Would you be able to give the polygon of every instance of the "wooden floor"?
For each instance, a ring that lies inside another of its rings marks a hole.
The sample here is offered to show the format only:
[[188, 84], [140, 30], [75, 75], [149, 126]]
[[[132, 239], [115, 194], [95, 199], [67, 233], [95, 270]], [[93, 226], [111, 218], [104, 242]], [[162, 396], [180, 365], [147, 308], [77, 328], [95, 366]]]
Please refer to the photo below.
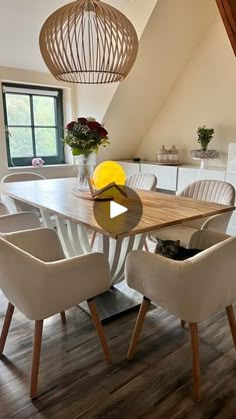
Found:
[[[126, 354], [137, 312], [133, 312], [105, 325], [105, 331], [113, 357], [113, 363], [110, 367], [105, 364], [90, 318], [86, 314], [76, 307], [67, 312], [67, 324], [63, 326], [58, 315], [45, 322], [39, 383], [39, 397], [33, 404], [28, 397], [33, 324], [16, 311], [5, 350], [5, 356], [0, 359], [0, 418], [24, 419], [28, 418], [87, 419], [175, 419], [180, 418], [203, 419], [213, 418], [222, 419], [236, 418], [236, 353], [234, 349], [225, 314], [220, 314], [200, 326], [201, 363], [203, 399], [200, 404], [194, 404], [191, 397], [191, 362], [189, 350], [188, 329], [182, 330], [177, 320], [162, 309], [153, 306], [147, 315], [137, 356], [130, 364], [126, 359]], [[2, 325], [6, 304], [5, 299], [0, 294], [0, 326]]]

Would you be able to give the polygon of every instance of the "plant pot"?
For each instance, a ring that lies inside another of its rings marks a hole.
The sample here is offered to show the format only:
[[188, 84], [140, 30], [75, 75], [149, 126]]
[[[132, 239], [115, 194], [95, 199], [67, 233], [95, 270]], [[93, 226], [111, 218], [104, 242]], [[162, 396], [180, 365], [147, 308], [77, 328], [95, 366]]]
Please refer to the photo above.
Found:
[[191, 149], [190, 154], [193, 160], [200, 160], [200, 168], [203, 169], [207, 169], [208, 167], [208, 161], [210, 160], [219, 158], [220, 156], [219, 152], [215, 150], [211, 150], [203, 151], [202, 149], [200, 150], [192, 150]]
[[93, 176], [93, 174], [96, 164], [96, 154], [95, 152], [91, 152], [90, 154], [86, 156], [82, 154], [75, 156], [75, 161], [78, 168], [78, 182], [77, 184], [78, 190], [83, 191], [89, 191], [89, 187], [88, 178]]
[[206, 158], [202, 158], [200, 161], [200, 169], [207, 169], [208, 167], [208, 160], [210, 160]]

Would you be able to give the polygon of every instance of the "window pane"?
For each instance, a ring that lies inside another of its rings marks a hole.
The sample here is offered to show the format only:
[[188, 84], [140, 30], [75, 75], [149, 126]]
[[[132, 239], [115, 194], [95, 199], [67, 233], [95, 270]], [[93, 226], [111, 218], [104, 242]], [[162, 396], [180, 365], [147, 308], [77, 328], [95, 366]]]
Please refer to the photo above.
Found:
[[9, 129], [10, 133], [9, 137], [10, 149], [11, 156], [12, 158], [17, 157], [33, 157], [32, 135], [32, 131], [31, 128], [14, 128], [12, 127]]
[[53, 97], [37, 96], [33, 96], [34, 119], [35, 126], [36, 125], [47, 126], [54, 126], [56, 125], [55, 116], [55, 110], [54, 103], [55, 99]]
[[27, 95], [13, 94], [6, 94], [6, 105], [7, 109], [8, 125], [26, 125], [31, 126], [30, 105], [29, 96]]
[[36, 153], [37, 157], [48, 156], [56, 156], [57, 154], [57, 142], [56, 129], [52, 128], [36, 128], [35, 131]]

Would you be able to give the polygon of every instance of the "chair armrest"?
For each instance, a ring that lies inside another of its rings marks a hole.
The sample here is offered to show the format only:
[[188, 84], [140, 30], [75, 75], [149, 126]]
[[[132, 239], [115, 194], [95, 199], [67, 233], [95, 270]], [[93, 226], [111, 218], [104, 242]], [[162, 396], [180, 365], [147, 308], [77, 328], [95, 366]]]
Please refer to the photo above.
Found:
[[199, 230], [193, 234], [189, 242], [188, 248], [195, 248], [197, 249], [204, 250], [218, 243], [231, 237], [231, 236], [226, 234], [208, 230]]
[[201, 228], [202, 229], [208, 229], [210, 230], [219, 232], [224, 233], [226, 232], [230, 219], [232, 215], [233, 211], [228, 212], [223, 214], [219, 214], [214, 216], [209, 217], [203, 224]]
[[38, 259], [45, 262], [50, 262], [60, 260], [65, 258], [65, 256], [59, 239], [57, 233], [53, 229], [47, 228], [37, 228], [32, 230], [21, 231], [13, 233], [5, 234], [7, 241]]
[[198, 322], [206, 319], [210, 316], [236, 301], [236, 282], [234, 277], [234, 273], [236, 269], [236, 237], [232, 237], [221, 242], [185, 261], [175, 261], [151, 253], [136, 251], [131, 252], [127, 257], [126, 268], [126, 277], [128, 285], [162, 306], [178, 317], [189, 322]]

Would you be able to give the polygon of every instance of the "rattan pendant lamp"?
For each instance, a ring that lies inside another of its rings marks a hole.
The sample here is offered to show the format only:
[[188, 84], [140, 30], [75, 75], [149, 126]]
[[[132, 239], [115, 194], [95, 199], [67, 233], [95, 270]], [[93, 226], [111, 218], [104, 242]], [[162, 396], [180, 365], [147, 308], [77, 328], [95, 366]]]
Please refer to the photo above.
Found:
[[99, 0], [77, 0], [63, 6], [50, 15], [44, 23], [40, 33], [40, 48], [42, 56], [49, 70], [56, 79], [76, 83], [96, 84], [117, 82], [123, 80], [129, 73], [135, 61], [138, 50], [138, 40], [136, 32], [131, 22], [119, 11], [115, 8]]

